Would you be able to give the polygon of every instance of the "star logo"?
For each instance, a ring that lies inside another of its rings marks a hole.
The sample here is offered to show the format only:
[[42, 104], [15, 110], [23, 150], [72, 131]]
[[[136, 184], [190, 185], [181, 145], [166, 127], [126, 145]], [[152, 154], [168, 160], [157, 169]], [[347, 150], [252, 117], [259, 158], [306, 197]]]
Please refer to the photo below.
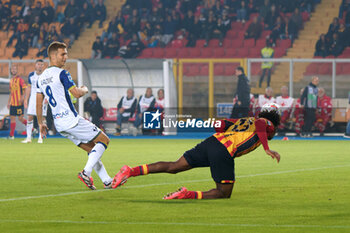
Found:
[[161, 120], [160, 118], [161, 114], [158, 109], [156, 112], [144, 112], [143, 115], [143, 124], [145, 129], [159, 129], [161, 126]]
[[158, 109], [155, 113], [151, 113], [152, 117], [151, 122], [152, 122], [157, 119], [161, 116], [161, 112], [160, 114]]

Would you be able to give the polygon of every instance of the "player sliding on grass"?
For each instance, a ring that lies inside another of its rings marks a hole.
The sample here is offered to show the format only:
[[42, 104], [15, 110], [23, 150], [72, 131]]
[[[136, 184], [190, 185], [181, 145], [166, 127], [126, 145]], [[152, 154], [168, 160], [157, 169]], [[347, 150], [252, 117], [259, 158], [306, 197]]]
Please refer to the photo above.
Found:
[[44, 95], [51, 106], [55, 126], [58, 132], [69, 139], [79, 147], [88, 152], [89, 157], [84, 170], [78, 173], [78, 177], [89, 189], [96, 189], [91, 176], [93, 168], [101, 179], [105, 188], [110, 188], [112, 179], [108, 174], [101, 160], [102, 155], [107, 148], [110, 139], [96, 126], [78, 115], [71, 101], [69, 91], [76, 99], [84, 96], [88, 91], [87, 87], [83, 86], [79, 88], [75, 84], [69, 72], [63, 69], [68, 57], [66, 44], [58, 42], [52, 42], [48, 48], [48, 54], [50, 61], [50, 66], [39, 76], [37, 83], [37, 108], [36, 108], [39, 127], [44, 138], [46, 135], [47, 127], [42, 118], [42, 106]]
[[199, 199], [230, 198], [235, 180], [234, 163], [234, 159], [252, 151], [262, 144], [266, 153], [278, 162], [280, 161], [280, 154], [269, 149], [268, 140], [272, 139], [280, 122], [280, 113], [277, 104], [268, 104], [263, 107], [258, 119], [252, 117], [228, 120], [221, 120], [221, 128], [216, 128], [216, 133], [200, 143], [192, 149], [185, 152], [183, 156], [175, 162], [160, 162], [138, 166], [133, 168], [127, 166], [123, 166], [118, 174], [114, 178], [112, 184], [113, 189], [125, 183], [129, 177], [144, 175], [151, 173], [170, 173], [174, 174], [198, 167], [210, 167], [212, 177], [216, 184], [216, 188], [205, 192], [197, 191], [189, 191], [183, 187], [176, 191], [165, 196], [164, 199]]

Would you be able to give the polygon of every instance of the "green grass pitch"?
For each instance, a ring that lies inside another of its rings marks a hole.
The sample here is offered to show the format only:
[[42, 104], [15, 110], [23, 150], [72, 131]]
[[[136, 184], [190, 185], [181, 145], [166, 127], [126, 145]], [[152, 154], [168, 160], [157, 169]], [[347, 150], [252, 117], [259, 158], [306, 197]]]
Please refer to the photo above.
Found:
[[[0, 139], [0, 232], [31, 232], [35, 233], [48, 232], [183, 232], [266, 232], [270, 233], [301, 232], [350, 232], [350, 143], [346, 141], [271, 141], [270, 148], [279, 151], [281, 155], [280, 165], [266, 155], [261, 147], [252, 153], [236, 159], [236, 182], [231, 199], [217, 200], [162, 200], [163, 195], [184, 186], [191, 190], [207, 190], [215, 187], [208, 168], [195, 169], [175, 175], [165, 174], [149, 175], [130, 179], [124, 186], [115, 190], [105, 190], [97, 175], [93, 174], [98, 191], [90, 191], [77, 179], [77, 174], [84, 166], [87, 158], [85, 153], [66, 139], [47, 139], [44, 144], [21, 144], [19, 139], [12, 141]], [[125, 164], [132, 166], [163, 160], [168, 161], [176, 160], [185, 151], [192, 147], [201, 140], [113, 139], [102, 159], [111, 177]]]

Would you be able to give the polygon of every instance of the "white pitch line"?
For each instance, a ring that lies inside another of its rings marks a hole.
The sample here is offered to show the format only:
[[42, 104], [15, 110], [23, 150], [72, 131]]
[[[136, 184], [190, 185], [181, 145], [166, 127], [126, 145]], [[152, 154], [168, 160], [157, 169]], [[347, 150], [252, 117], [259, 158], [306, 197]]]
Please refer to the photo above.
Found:
[[59, 223], [72, 224], [91, 224], [110, 225], [114, 224], [121, 225], [163, 225], [186, 226], [194, 226], [225, 227], [255, 227], [278, 228], [311, 228], [332, 229], [350, 229], [350, 225], [300, 225], [266, 224], [241, 224], [219, 223], [203, 223], [197, 222], [199, 223], [191, 222], [127, 222], [119, 221], [121, 222], [113, 221], [82, 221], [60, 220], [12, 220], [0, 219], [0, 223], [38, 223], [36, 224], [45, 223], [55, 223], [55, 224]]
[[[29, 196], [13, 198], [5, 199], [0, 199], [0, 202], [5, 202], [23, 200], [35, 199], [44, 198], [54, 197], [67, 196], [78, 194], [89, 194], [97, 192], [110, 191], [112, 191], [109, 189], [100, 189], [102, 190], [88, 191], [84, 191], [72, 192], [56, 194], [41, 195], [35, 196]], [[237, 178], [244, 178], [261, 176], [274, 175], [301, 172], [319, 170], [344, 167], [350, 167], [350, 164], [340, 165], [323, 167], [313, 168], [297, 169], [293, 170], [281, 171], [265, 173], [253, 174], [247, 175], [237, 176]], [[211, 181], [211, 179], [201, 179], [199, 180], [195, 180], [181, 181], [173, 182], [159, 183], [151, 184], [139, 185], [127, 186], [122, 189], [126, 189], [139, 188], [157, 186], [176, 184], [193, 183], [204, 182]]]
[[[42, 198], [52, 197], [67, 196], [72, 195], [79, 194], [94, 193], [91, 191], [78, 191], [76, 192], [72, 192], [57, 194], [39, 195], [37, 196], [28, 196], [15, 198], [5, 199], [0, 199], [0, 202], [14, 201], [21, 200], [35, 199]], [[106, 191], [109, 189], [103, 189], [99, 190], [94, 190], [94, 192], [99, 192]]]

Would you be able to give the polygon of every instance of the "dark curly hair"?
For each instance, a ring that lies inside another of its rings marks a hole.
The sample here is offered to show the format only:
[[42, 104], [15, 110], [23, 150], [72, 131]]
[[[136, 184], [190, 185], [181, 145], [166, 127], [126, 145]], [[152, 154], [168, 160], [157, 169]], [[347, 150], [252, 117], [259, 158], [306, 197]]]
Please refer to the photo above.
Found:
[[263, 111], [259, 113], [258, 117], [260, 118], [264, 118], [272, 122], [275, 128], [277, 128], [280, 124], [280, 120], [281, 118], [279, 113], [278, 110], [273, 110], [269, 111]]

